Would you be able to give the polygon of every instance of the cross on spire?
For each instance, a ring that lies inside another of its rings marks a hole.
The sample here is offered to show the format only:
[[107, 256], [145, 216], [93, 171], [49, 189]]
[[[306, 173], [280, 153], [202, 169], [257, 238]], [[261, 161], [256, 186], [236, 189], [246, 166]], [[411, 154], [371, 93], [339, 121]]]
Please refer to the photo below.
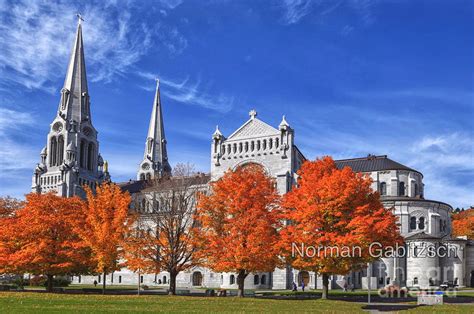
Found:
[[78, 19], [78, 24], [81, 24], [82, 21], [84, 21], [84, 19], [82, 15], [80, 14], [82, 13], [77, 13], [76, 16]]

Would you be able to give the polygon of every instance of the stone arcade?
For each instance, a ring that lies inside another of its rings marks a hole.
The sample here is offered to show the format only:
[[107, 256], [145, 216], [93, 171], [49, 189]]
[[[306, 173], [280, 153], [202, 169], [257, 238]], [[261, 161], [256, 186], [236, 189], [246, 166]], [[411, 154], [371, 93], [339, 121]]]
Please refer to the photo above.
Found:
[[[451, 281], [460, 286], [474, 286], [474, 242], [461, 238], [451, 238], [451, 206], [442, 202], [424, 199], [423, 173], [382, 156], [370, 156], [335, 161], [339, 168], [350, 166], [354, 171], [368, 174], [373, 179], [373, 189], [380, 192], [383, 204], [399, 217], [400, 230], [406, 241], [406, 247], [412, 252], [408, 257], [383, 258], [369, 267], [369, 275], [365, 269], [345, 275], [333, 275], [330, 280], [330, 288], [341, 288], [345, 282], [357, 288], [367, 286], [369, 279], [373, 288], [393, 284], [401, 286], [426, 288], [436, 286], [445, 281]], [[96, 131], [92, 124], [90, 113], [90, 100], [88, 92], [80, 19], [56, 118], [52, 122], [46, 145], [40, 154], [41, 160], [34, 172], [32, 190], [38, 192], [56, 191], [61, 196], [83, 195], [82, 185], [86, 184], [94, 188], [96, 184], [109, 179], [107, 167], [99, 153], [99, 145]], [[202, 176], [201, 184], [205, 186], [209, 181], [219, 179], [225, 171], [250, 163], [261, 165], [268, 173], [276, 179], [278, 192], [285, 195], [297, 181], [296, 173], [306, 158], [294, 143], [295, 132], [284, 116], [278, 126], [274, 127], [257, 118], [257, 111], [251, 110], [249, 119], [233, 133], [226, 138], [217, 127], [211, 138], [211, 174]], [[159, 87], [157, 83], [143, 159], [139, 166], [136, 180], [121, 184], [122, 188], [131, 192], [134, 198], [149, 201], [154, 201], [146, 195], [144, 180], [171, 174], [167, 153]], [[288, 267], [269, 273], [249, 274], [244, 285], [249, 289], [289, 289], [294, 281], [300, 284], [303, 280], [308, 288], [318, 288], [322, 286], [321, 278], [312, 272], [300, 271]], [[215, 273], [208, 269], [198, 267], [189, 271], [180, 273], [177, 280], [178, 287], [206, 287], [237, 288], [236, 273]], [[107, 282], [111, 284], [136, 284], [136, 275], [128, 270], [123, 269], [107, 276]], [[456, 253], [448, 257], [428, 257], [421, 253], [426, 246], [456, 248]], [[142, 283], [148, 285], [167, 286], [170, 277], [165, 271], [157, 275], [149, 274], [141, 276]], [[75, 283], [90, 283], [101, 280], [100, 276], [77, 276], [73, 278]], [[141, 208], [146, 212], [146, 205]]]

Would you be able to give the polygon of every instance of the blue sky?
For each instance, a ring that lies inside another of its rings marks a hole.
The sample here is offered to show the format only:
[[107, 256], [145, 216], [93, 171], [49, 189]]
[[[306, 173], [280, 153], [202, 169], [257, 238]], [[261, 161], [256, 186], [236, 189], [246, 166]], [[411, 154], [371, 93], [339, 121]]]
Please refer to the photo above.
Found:
[[201, 171], [210, 171], [210, 139], [217, 123], [227, 136], [248, 119], [248, 110], [256, 108], [260, 119], [277, 126], [283, 113], [295, 131], [297, 145], [309, 159], [328, 154], [336, 158], [360, 157], [369, 154], [387, 154], [391, 158], [423, 172], [427, 198], [448, 202], [455, 207], [474, 205], [474, 77], [474, 9], [472, 1], [316, 1], [294, 0], [244, 1], [188, 1], [184, 0], [140, 1], [12, 1], [0, 0], [0, 194], [19, 196], [29, 191], [33, 168], [39, 160], [39, 152], [46, 142], [46, 134], [56, 112], [76, 25], [75, 12], [84, 14], [83, 32], [94, 126], [99, 130], [100, 151], [109, 164], [114, 181], [123, 181], [134, 177], [142, 156], [153, 98], [154, 76], [160, 76], [170, 163], [191, 162]]

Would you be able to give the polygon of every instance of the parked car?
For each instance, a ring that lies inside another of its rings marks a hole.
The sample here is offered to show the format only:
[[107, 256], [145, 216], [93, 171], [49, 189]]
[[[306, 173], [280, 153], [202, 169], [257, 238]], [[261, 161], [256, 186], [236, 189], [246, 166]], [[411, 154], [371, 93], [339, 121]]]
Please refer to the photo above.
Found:
[[441, 284], [440, 283], [440, 287], [442, 290], [446, 290], [450, 288], [455, 288], [459, 285], [456, 284], [452, 281], [446, 281]]

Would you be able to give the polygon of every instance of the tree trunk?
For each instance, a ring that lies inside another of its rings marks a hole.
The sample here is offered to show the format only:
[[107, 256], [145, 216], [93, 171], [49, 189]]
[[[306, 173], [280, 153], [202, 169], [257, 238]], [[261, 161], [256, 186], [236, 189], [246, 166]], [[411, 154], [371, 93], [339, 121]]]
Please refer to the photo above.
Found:
[[322, 276], [323, 285], [322, 294], [322, 299], [328, 299], [328, 295], [329, 279], [329, 275], [327, 273], [323, 273]]
[[140, 295], [141, 280], [140, 272], [138, 272], [138, 295]]
[[104, 268], [103, 277], [103, 281], [102, 294], [104, 294], [105, 296], [106, 288], [106, 271]]
[[170, 272], [170, 279], [169, 283], [170, 287], [169, 290], [169, 295], [176, 295], [176, 278], [178, 274], [179, 273], [173, 270], [171, 271]]
[[53, 290], [53, 280], [54, 276], [48, 274], [47, 277], [47, 292], [52, 292]]
[[238, 297], [244, 297], [244, 282], [247, 275], [245, 271], [246, 270], [239, 270], [237, 278], [238, 288]]

